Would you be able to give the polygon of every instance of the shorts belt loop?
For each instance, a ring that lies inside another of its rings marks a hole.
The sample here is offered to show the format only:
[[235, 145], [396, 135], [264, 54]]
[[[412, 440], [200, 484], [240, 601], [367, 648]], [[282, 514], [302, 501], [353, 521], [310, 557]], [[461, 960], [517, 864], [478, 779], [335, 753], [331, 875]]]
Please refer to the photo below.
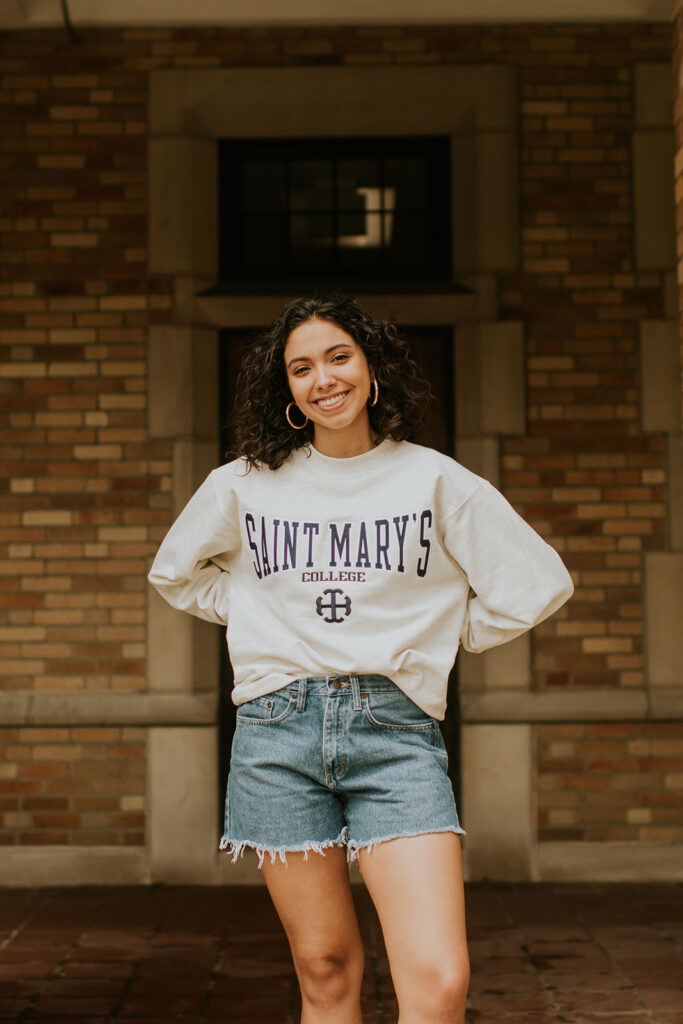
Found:
[[296, 708], [297, 712], [302, 712], [305, 710], [307, 689], [307, 679], [300, 679], [298, 682], [298, 691]]
[[350, 675], [350, 680], [352, 689], [353, 705], [354, 710], [359, 711], [362, 709], [359, 678], [355, 675]]

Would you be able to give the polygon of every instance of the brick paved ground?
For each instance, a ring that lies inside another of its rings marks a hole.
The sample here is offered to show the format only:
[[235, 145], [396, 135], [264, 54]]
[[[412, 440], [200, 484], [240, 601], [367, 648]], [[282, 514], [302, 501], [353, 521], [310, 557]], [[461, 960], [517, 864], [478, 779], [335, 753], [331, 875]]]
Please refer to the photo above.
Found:
[[[286, 944], [264, 890], [247, 888], [144, 888], [60, 889], [0, 892], [0, 1021], [43, 1024], [168, 1024], [172, 1021], [196, 1024], [284, 1024], [298, 1020], [297, 996]], [[475, 886], [468, 887], [469, 929], [473, 971], [468, 1021], [473, 1024], [501, 1021], [510, 1024], [683, 1024], [683, 885], [553, 886]], [[397, 1017], [376, 917], [363, 890], [357, 890], [357, 900], [368, 956], [364, 992], [365, 1022], [393, 1024]]]

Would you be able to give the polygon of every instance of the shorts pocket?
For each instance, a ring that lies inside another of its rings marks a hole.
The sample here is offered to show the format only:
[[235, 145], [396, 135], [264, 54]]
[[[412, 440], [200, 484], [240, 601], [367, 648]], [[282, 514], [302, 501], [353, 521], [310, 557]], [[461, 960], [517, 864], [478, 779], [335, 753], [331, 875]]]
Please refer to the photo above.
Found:
[[296, 705], [296, 693], [285, 691], [272, 693], [261, 697], [255, 698], [238, 706], [236, 715], [238, 723], [267, 726], [277, 724], [285, 719]]
[[370, 693], [363, 696], [363, 707], [366, 720], [375, 727], [393, 730], [416, 731], [426, 732], [434, 729], [436, 722], [408, 697], [398, 689], [396, 692], [382, 692]]

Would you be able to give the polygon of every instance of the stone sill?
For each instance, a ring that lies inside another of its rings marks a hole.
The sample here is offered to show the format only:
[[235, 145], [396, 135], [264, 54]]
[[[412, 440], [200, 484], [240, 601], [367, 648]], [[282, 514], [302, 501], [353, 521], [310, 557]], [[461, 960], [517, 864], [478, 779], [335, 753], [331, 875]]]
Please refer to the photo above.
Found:
[[0, 694], [0, 719], [4, 726], [109, 725], [142, 726], [195, 725], [214, 725], [217, 721], [217, 696], [213, 693], [199, 694], [161, 693], [85, 693], [79, 692], [7, 691]]
[[[88, 693], [68, 691], [7, 691], [0, 694], [0, 720], [6, 726], [41, 726], [118, 725], [141, 726], [215, 725], [218, 720], [217, 694], [213, 693], [193, 694], [171, 693]], [[461, 718], [464, 723], [516, 723], [667, 720], [683, 720], [683, 689], [656, 688], [648, 690], [575, 690], [559, 692], [534, 692], [523, 690], [462, 691], [460, 695]]]
[[683, 687], [679, 689], [589, 690], [574, 690], [558, 692], [535, 692], [520, 690], [461, 691], [460, 697], [461, 715], [463, 723], [550, 722], [622, 721], [626, 720], [683, 719]]

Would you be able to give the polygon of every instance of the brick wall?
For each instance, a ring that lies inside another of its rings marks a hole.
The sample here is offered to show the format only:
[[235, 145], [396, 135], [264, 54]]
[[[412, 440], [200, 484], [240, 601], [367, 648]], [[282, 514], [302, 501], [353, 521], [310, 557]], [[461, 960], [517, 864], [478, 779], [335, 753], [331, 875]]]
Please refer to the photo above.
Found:
[[76, 727], [72, 728], [30, 728], [0, 729], [0, 844], [144, 845], [144, 761], [145, 729], [130, 727]]
[[[577, 594], [571, 606], [533, 635], [535, 687], [639, 687], [642, 683], [641, 553], [664, 548], [664, 458], [662, 438], [642, 435], [639, 426], [638, 322], [665, 316], [663, 275], [638, 273], [634, 263], [631, 150], [633, 63], [670, 60], [670, 28], [643, 25], [432, 29], [84, 30], [76, 46], [60, 30], [7, 34], [1, 44], [2, 99], [9, 104], [1, 157], [5, 201], [0, 218], [2, 277], [0, 281], [2, 430], [0, 474], [0, 654], [4, 689], [141, 690], [145, 688], [145, 564], [169, 522], [170, 447], [146, 439], [146, 330], [151, 323], [173, 322], [171, 282], [146, 275], [146, 73], [153, 68], [270, 64], [505, 62], [518, 66], [521, 92], [522, 265], [498, 283], [502, 316], [524, 321], [528, 355], [529, 434], [503, 443], [502, 486], [512, 501], [562, 553], [576, 578]], [[139, 782], [145, 746], [124, 730], [114, 739], [74, 728], [56, 731], [21, 730], [6, 734], [0, 781], [6, 841], [138, 842], [141, 812]], [[589, 787], [575, 804], [566, 802], [571, 789], [546, 748], [559, 742], [574, 765], [598, 726], [576, 726], [580, 733], [565, 736], [560, 726], [538, 729], [542, 838], [569, 827], [573, 837], [618, 838], [661, 826], [683, 839], [681, 819], [643, 818], [642, 790], [630, 787], [632, 754], [621, 751], [600, 776], [620, 798], [618, 819], [595, 817]], [[98, 761], [94, 750], [130, 739], [129, 756], [113, 763], [122, 774], [88, 776], [93, 787], [83, 796], [77, 767]], [[662, 770], [647, 769], [651, 793], [678, 798]], [[632, 724], [621, 744], [655, 743], [646, 725]], [[39, 775], [48, 764], [68, 768], [61, 776]]]
[[683, 725], [679, 723], [629, 723], [538, 725], [537, 734], [540, 779], [539, 794], [539, 839], [544, 840], [645, 840], [665, 842], [680, 841], [683, 824]]

